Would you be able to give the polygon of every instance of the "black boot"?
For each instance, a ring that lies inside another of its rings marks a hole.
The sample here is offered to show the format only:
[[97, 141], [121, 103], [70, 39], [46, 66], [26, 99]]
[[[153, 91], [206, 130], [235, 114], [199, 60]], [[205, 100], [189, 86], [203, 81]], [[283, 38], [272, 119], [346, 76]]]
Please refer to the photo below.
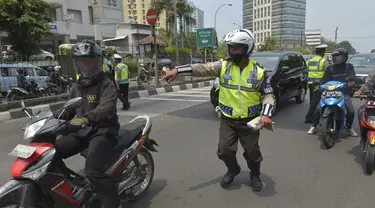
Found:
[[232, 160], [224, 161], [228, 169], [227, 173], [224, 175], [220, 183], [222, 188], [228, 187], [233, 181], [236, 175], [237, 176], [241, 171], [241, 169], [239, 165], [238, 164], [237, 160], [235, 158]]
[[261, 191], [263, 185], [261, 180], [260, 177], [260, 162], [254, 163], [256, 162], [253, 162], [249, 164], [248, 165], [251, 172], [250, 175], [251, 184], [253, 191], [257, 191], [255, 192]]

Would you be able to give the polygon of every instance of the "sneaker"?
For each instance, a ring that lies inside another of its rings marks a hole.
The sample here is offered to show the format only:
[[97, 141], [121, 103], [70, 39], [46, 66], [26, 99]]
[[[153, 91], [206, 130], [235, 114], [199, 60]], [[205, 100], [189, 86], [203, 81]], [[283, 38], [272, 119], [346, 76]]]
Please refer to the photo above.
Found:
[[312, 135], [316, 132], [315, 131], [316, 127], [312, 126], [311, 126], [308, 132], [307, 133], [307, 134]]
[[358, 135], [354, 130], [353, 128], [347, 128], [346, 131], [349, 135], [353, 137], [357, 137]]

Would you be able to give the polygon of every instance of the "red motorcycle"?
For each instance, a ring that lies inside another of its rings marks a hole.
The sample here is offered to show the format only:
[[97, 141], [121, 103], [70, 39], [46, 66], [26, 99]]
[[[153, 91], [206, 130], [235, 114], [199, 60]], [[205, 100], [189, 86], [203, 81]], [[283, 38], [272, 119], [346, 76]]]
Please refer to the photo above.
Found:
[[[366, 102], [362, 109], [359, 112], [359, 121], [361, 141], [360, 142], [361, 149], [365, 154], [365, 170], [367, 174], [372, 174], [374, 169], [375, 155], [375, 96], [371, 93], [364, 94], [359, 97], [361, 100], [365, 98]], [[358, 96], [353, 96], [356, 97]]]
[[[58, 119], [55, 119], [50, 111], [46, 112], [38, 112], [36, 116], [31, 116], [24, 107], [24, 111], [31, 119], [25, 128], [24, 139], [32, 139], [28, 145], [17, 145], [9, 155], [17, 157], [11, 169], [11, 175], [13, 179], [0, 187], [0, 207], [52, 208], [75, 208], [79, 207], [92, 208], [101, 208], [98, 196], [82, 170], [77, 173], [68, 168], [60, 157], [56, 156], [56, 150], [54, 146], [55, 141], [60, 138], [61, 134], [66, 133], [66, 128], [69, 121], [60, 120], [61, 113]], [[116, 184], [118, 189], [118, 193], [121, 198], [131, 201], [139, 199], [148, 189], [152, 182], [154, 171], [154, 163], [153, 158], [149, 151], [156, 151], [153, 145], [158, 146], [156, 142], [148, 137], [151, 130], [152, 124], [148, 116], [138, 116], [127, 124], [121, 126], [118, 138], [118, 143], [113, 152], [113, 156], [116, 161], [106, 172]], [[67, 101], [63, 107], [63, 111], [75, 109], [82, 105], [82, 98], [78, 97]], [[141, 165], [140, 156], [144, 158], [146, 163]], [[87, 149], [81, 152], [81, 155], [85, 157]]]

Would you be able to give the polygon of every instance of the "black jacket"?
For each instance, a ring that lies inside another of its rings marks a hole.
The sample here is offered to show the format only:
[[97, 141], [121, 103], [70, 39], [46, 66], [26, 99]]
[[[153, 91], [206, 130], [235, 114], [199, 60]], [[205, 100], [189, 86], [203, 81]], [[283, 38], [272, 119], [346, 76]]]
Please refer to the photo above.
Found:
[[[355, 81], [355, 72], [354, 67], [351, 63], [348, 63], [340, 65], [335, 64], [333, 65], [329, 65], [326, 69], [324, 73], [324, 75], [320, 81], [320, 84], [323, 84], [329, 81], [337, 81], [346, 83]], [[351, 94], [352, 90], [352, 88], [351, 87], [347, 87], [341, 91], [347, 95]]]
[[67, 117], [73, 118], [75, 115], [77, 118], [86, 117], [89, 121], [89, 128], [81, 129], [77, 134], [77, 136], [90, 136], [102, 134], [107, 134], [118, 135], [118, 131], [120, 125], [118, 121], [117, 110], [116, 103], [117, 105], [117, 92], [116, 87], [112, 81], [106, 76], [100, 74], [96, 79], [86, 82], [79, 78], [77, 85], [73, 87], [70, 98], [79, 97], [83, 97], [83, 102], [82, 106], [76, 109], [75, 112], [69, 112]]

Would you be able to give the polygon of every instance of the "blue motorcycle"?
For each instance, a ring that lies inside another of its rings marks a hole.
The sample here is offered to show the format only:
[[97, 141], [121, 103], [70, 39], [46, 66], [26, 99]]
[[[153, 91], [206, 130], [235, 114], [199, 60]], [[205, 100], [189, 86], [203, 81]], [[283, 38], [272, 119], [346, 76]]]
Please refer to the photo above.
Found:
[[323, 127], [323, 131], [322, 140], [323, 143], [327, 149], [332, 148], [335, 144], [335, 143], [339, 136], [339, 133], [344, 129], [345, 115], [345, 111], [344, 94], [339, 90], [346, 87], [346, 83], [335, 81], [330, 81], [321, 85], [320, 88], [323, 91], [319, 105], [321, 110], [321, 122], [320, 122]]

